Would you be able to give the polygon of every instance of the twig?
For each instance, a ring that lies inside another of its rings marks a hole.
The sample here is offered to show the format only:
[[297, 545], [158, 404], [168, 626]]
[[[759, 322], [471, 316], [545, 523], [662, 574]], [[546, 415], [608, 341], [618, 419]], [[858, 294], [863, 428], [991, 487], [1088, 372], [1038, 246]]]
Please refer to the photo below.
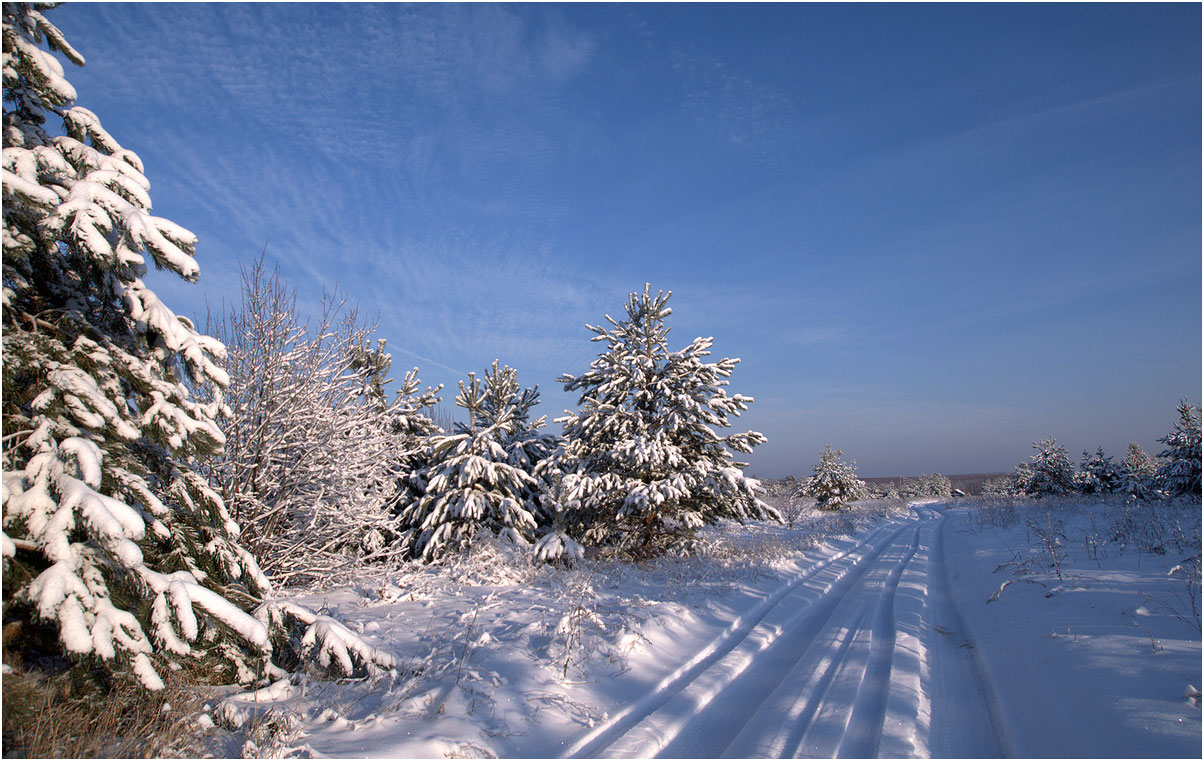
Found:
[[1010, 585], [1016, 583], [1028, 583], [1037, 585], [1045, 589], [1046, 585], [1037, 581], [1029, 579], [1012, 579], [1004, 582], [1000, 587], [986, 602], [988, 604], [997, 601], [1000, 597], [1003, 591]]

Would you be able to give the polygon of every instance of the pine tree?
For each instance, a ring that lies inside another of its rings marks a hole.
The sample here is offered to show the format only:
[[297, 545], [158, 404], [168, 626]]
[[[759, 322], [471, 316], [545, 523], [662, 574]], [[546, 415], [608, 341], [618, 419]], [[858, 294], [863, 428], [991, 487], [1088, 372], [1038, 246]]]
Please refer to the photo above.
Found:
[[[515, 406], [507, 402], [506, 389], [495, 385], [486, 390], [474, 373], [470, 373], [468, 383], [461, 382], [456, 404], [469, 412], [469, 424], [459, 426], [455, 433], [434, 436], [431, 441], [430, 479], [423, 494], [401, 510], [401, 519], [406, 530], [401, 543], [425, 562], [466, 548], [479, 532], [487, 531], [521, 546], [528, 546], [537, 524], [529, 504], [538, 484], [532, 475], [511, 463], [512, 451], [505, 446], [518, 428]], [[496, 382], [508, 382], [513, 375], [499, 371], [495, 362], [490, 378]]]
[[1126, 454], [1120, 466], [1121, 478], [1120, 491], [1144, 500], [1154, 499], [1155, 494], [1154, 477], [1158, 467], [1157, 462], [1136, 442], [1130, 442]]
[[1177, 410], [1179, 418], [1172, 431], [1158, 440], [1168, 447], [1158, 455], [1165, 461], [1158, 469], [1155, 478], [1158, 487], [1169, 496], [1201, 496], [1201, 433], [1200, 408], [1185, 399], [1180, 400]]
[[1075, 469], [1064, 446], [1060, 445], [1052, 438], [1034, 443], [1033, 447], [1038, 451], [1030, 457], [1031, 477], [1025, 491], [1038, 496], [1067, 494], [1074, 492], [1074, 479]]
[[508, 455], [508, 463], [532, 477], [532, 483], [518, 495], [523, 506], [543, 525], [549, 525], [556, 518], [556, 510], [550, 506], [555, 475], [554, 468], [549, 459], [559, 442], [557, 437], [545, 431], [546, 417], [532, 418], [532, 410], [539, 402], [539, 387], [521, 388], [516, 370], [507, 366], [499, 367], [496, 359], [485, 376], [485, 395], [479, 424], [483, 427], [496, 424], [504, 416], [508, 416], [510, 421], [503, 431], [501, 442]]
[[813, 469], [813, 474], [806, 483], [803, 493], [817, 501], [817, 507], [822, 510], [837, 510], [847, 506], [851, 502], [864, 497], [867, 491], [865, 483], [856, 477], [856, 462], [846, 463], [841, 460], [842, 451], [838, 449], [834, 450], [827, 443]]
[[606, 347], [584, 374], [559, 378], [568, 391], [580, 391], [579, 410], [557, 420], [564, 424], [563, 443], [554, 460], [563, 480], [564, 527], [586, 545], [607, 546], [633, 557], [651, 557], [688, 540], [699, 526], [722, 519], [777, 518], [776, 511], [758, 498], [759, 484], [741, 471], [747, 465], [733, 461], [732, 452], [748, 453], [766, 438], [756, 431], [720, 436], [713, 428], [726, 428], [754, 400], [738, 394], [729, 397], [724, 389], [739, 360], [727, 358], [708, 364], [713, 338], [697, 338], [683, 350], [671, 353], [667, 344], [670, 293], [651, 294], [648, 284], [642, 293], [630, 293], [622, 322], [607, 316], [609, 327], [586, 325]]
[[[271, 588], [251, 555], [238, 544], [239, 529], [220, 498], [194, 469], [197, 460], [218, 452], [225, 440], [215, 420], [222, 408], [224, 346], [172, 312], [143, 282], [147, 259], [191, 282], [196, 280], [195, 235], [168, 220], [154, 216], [139, 156], [118, 144], [92, 112], [72, 104], [76, 96], [53, 52], [81, 66], [85, 61], [31, 4], [6, 3], [3, 8], [3, 171], [4, 219], [3, 298], [3, 494], [4, 620], [38, 632], [37, 622], [50, 624], [62, 653], [134, 677], [149, 690], [161, 689], [160, 670], [184, 659], [200, 663], [213, 673], [246, 682], [281, 673], [271, 658], [304, 629], [313, 652], [325, 658], [341, 646], [297, 616], [268, 603], [251, 610]], [[348, 657], [349, 670], [391, 665], [389, 657], [364, 650], [369, 660]], [[64, 135], [52, 136], [45, 124], [51, 115], [61, 121]], [[31, 635], [19, 641], [26, 648], [50, 646]], [[198, 400], [189, 389], [207, 389], [209, 401]]]
[[1100, 446], [1093, 455], [1084, 450], [1082, 457], [1080, 467], [1075, 479], [1077, 489], [1085, 494], [1097, 494], [1112, 493], [1121, 489], [1123, 482], [1122, 470], [1115, 462], [1111, 456], [1106, 455]]
[[986, 480], [983, 484], [981, 493], [985, 496], [1013, 496], [1017, 493], [1015, 479], [1011, 476], [1004, 476]]
[[1010, 486], [1009, 490], [1010, 494], [1020, 496], [1031, 494], [1034, 475], [1033, 469], [1029, 461], [1022, 461], [1016, 465], [1010, 478]]
[[920, 490], [923, 496], [944, 497], [950, 497], [952, 494], [952, 485], [950, 479], [942, 474], [938, 473], [920, 475]]

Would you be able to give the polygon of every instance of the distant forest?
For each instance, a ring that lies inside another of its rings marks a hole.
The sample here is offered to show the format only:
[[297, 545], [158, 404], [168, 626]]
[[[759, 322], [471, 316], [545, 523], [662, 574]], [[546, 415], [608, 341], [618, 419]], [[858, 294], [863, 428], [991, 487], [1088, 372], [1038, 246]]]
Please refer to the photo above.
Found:
[[[953, 475], [947, 476], [951, 483], [953, 489], [958, 489], [968, 495], [980, 494], [986, 481], [993, 479], [1010, 476], [1010, 473], [994, 472], [992, 473], [980, 473]], [[912, 481], [919, 480], [920, 475], [911, 475], [907, 476], [900, 476], [869, 478], [861, 479], [870, 485], [884, 485], [893, 483], [902, 490], [904, 480]]]

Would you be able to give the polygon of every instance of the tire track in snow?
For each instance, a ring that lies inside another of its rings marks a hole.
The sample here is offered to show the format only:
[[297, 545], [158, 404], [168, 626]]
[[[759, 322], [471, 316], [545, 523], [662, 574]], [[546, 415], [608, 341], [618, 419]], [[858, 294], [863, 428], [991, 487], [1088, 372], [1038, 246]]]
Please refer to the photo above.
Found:
[[[805, 724], [791, 728], [790, 743], [777, 754], [801, 757], [867, 756], [876, 754], [889, 699], [895, 661], [894, 622], [894, 602], [899, 580], [916, 555], [922, 523], [914, 528], [909, 542], [894, 549], [855, 590], [849, 591], [845, 605], [861, 605], [866, 611], [873, 610], [874, 616], [863, 616], [869, 621], [852, 623], [845, 617], [834, 617], [832, 625], [838, 632], [842, 627], [852, 629], [852, 647], [836, 666], [836, 672], [831, 682], [820, 694], [797, 694], [797, 700], [815, 703], [817, 707]], [[929, 516], [917, 511], [917, 519], [924, 522]], [[763, 722], [772, 722], [775, 717], [768, 714]], [[800, 642], [799, 647], [810, 647], [810, 643]]]
[[[893, 631], [893, 592], [906, 567], [913, 561], [918, 545], [919, 531], [916, 525], [909, 543], [893, 546], [877, 566], [833, 604], [840, 608], [810, 631], [802, 630], [787, 644], [795, 649], [796, 666], [725, 748], [722, 757], [835, 756], [847, 736], [863, 731], [876, 746], [888, 699], [887, 689], [893, 662], [893, 643], [887, 633]], [[882, 684], [872, 685], [870, 679], [878, 679]], [[875, 589], [880, 582], [884, 591]]]
[[[774, 758], [794, 755], [802, 742], [803, 734], [816, 715], [840, 667], [847, 662], [847, 655], [866, 612], [866, 607], [852, 626], [839, 629], [836, 636], [818, 658], [810, 675], [805, 676], [798, 694], [783, 696], [787, 704], [775, 711], [771, 709], [767, 714], [785, 717], [782, 721], [750, 722], [741, 733], [724, 751], [721, 757], [734, 758], [767, 757]], [[782, 703], [784, 699], [780, 698], [775, 702]], [[806, 700], [799, 696], [809, 696]]]
[[868, 758], [877, 756], [885, 717], [896, 641], [895, 600], [901, 576], [905, 567], [911, 562], [919, 547], [920, 525], [916, 525], [911, 546], [904, 558], [891, 571], [878, 604], [872, 632], [872, 641], [869, 664], [866, 669], [850, 715], [849, 723], [837, 753], [839, 758]]
[[[656, 722], [666, 739], [657, 755], [668, 758], [751, 755], [744, 745], [761, 732], [780, 733], [782, 706], [800, 700], [798, 686], [813, 669], [814, 649], [824, 650], [845, 631], [852, 635], [840, 658], [835, 661], [833, 679], [838, 689], [852, 680], [839, 676], [863, 674], [870, 657], [870, 627], [863, 626], [875, 604], [873, 597], [853, 592], [867, 582], [867, 577], [880, 576], [883, 568], [895, 565], [900, 548], [895, 542], [907, 529], [906, 524], [892, 534], [890, 540], [864, 564], [829, 587], [813, 600], [803, 600], [803, 606], [781, 629], [781, 634], [762, 652], [755, 653], [755, 661], [729, 675], [719, 686], [723, 698], [705, 703], [697, 698], [696, 683], [688, 688], [699, 710], [691, 712], [689, 700], [676, 700], [676, 713], [683, 718], [673, 723], [672, 732], [665, 732], [664, 722]], [[826, 697], [816, 708], [822, 711], [829, 704]], [[711, 689], [711, 695], [717, 697], [719, 689]], [[636, 750], [627, 744], [628, 753]]]
[[[877, 529], [867, 538], [852, 547], [820, 561], [795, 578], [775, 589], [773, 593], [747, 613], [739, 617], [715, 640], [658, 684], [653, 691], [592, 730], [570, 747], [563, 757], [597, 757], [698, 679], [712, 666], [748, 640], [758, 627], [786, 596], [806, 582], [829, 570], [836, 570], [836, 578], [819, 590], [819, 600], [825, 600], [837, 585], [847, 581], [850, 573], [856, 572], [856, 579], [908, 525], [891, 522]], [[762, 632], [765, 642], [755, 650], [764, 650], [781, 635], [782, 630]], [[659, 751], [667, 743], [663, 740], [656, 745]]]
[[976, 645], [967, 629], [951, 591], [951, 581], [945, 559], [945, 534], [952, 521], [945, 520], [937, 529], [934, 539], [928, 593], [931, 601], [928, 649], [930, 654], [932, 678], [932, 715], [930, 751], [933, 757], [958, 757], [979, 758], [1011, 756], [998, 696], [984, 667]]

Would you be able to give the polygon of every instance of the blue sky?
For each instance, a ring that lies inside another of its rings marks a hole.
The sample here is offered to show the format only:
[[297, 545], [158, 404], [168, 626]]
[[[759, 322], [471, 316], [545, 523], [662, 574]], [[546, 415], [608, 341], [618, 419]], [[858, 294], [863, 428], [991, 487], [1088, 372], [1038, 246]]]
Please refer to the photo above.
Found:
[[308, 307], [336, 285], [379, 321], [398, 369], [418, 364], [424, 382], [444, 384], [449, 405], [458, 379], [498, 358], [541, 389], [549, 420], [577, 402], [554, 379], [585, 370], [597, 351], [584, 326], [621, 313], [626, 294], [646, 283], [673, 291], [672, 349], [699, 335], [715, 336], [715, 355], [742, 357], [731, 389], [758, 399], [735, 425], [764, 432], [770, 441], [751, 456], [753, 474], [806, 474], [826, 441], [858, 461], [861, 475], [1008, 470], [1049, 434], [1077, 452], [1101, 445], [1118, 456], [1133, 439], [1152, 451], [1174, 422], [1176, 399], [1201, 395], [1201, 9], [1199, 5], [554, 5], [72, 4], [49, 14], [89, 62], [67, 75], [113, 136], [144, 159], [157, 212], [199, 234], [200, 284], [151, 280], [177, 312], [203, 316], [205, 305], [237, 296], [239, 269], [263, 249]]

